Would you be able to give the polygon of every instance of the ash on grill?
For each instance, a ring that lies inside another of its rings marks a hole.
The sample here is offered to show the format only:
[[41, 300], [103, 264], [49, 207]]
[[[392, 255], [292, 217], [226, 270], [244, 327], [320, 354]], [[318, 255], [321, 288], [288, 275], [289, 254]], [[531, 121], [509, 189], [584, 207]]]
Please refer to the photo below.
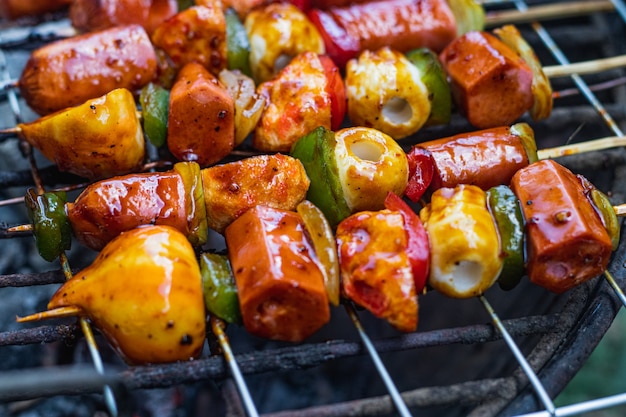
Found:
[[[420, 416], [509, 415], [539, 407], [509, 350], [488, 323], [489, 317], [476, 300], [451, 300], [432, 292], [420, 298], [420, 322], [418, 334], [400, 335], [384, 322], [360, 313], [366, 332], [374, 340], [388, 371], [401, 392], [407, 391]], [[227, 331], [257, 408], [264, 413], [328, 405], [328, 408], [310, 409], [310, 415], [343, 415], [347, 408], [359, 415], [392, 415], [390, 403], [379, 398], [387, 393], [377, 371], [361, 348], [357, 333], [343, 309], [333, 309], [331, 323], [302, 345], [289, 345], [252, 338], [243, 329], [231, 326]], [[553, 396], [564, 387], [605, 332], [620, 306], [600, 278], [560, 297], [526, 283], [507, 293], [494, 286], [486, 295], [511, 332], [532, 365], [547, 364], [544, 382]], [[75, 320], [46, 323], [42, 333], [58, 324], [65, 324], [63, 337], [51, 336], [54, 342], [35, 344], [9, 340], [9, 333], [39, 326], [15, 323], [15, 316], [43, 310], [59, 283], [21, 287], [13, 283], [59, 267], [39, 259], [31, 238], [0, 240], [0, 282], [14, 282], [0, 291], [0, 326], [2, 337], [0, 372], [72, 364], [90, 365], [90, 357]], [[127, 369], [103, 341], [99, 344], [106, 368], [119, 373], [131, 390], [127, 405], [135, 416], [243, 415], [236, 390], [220, 359], [165, 366]], [[615, 13], [608, 13], [550, 23], [550, 34], [572, 62], [625, 53], [624, 23]], [[572, 138], [573, 142], [613, 135], [581, 95], [559, 98], [549, 120], [533, 124], [539, 148], [558, 146]], [[602, 190], [609, 191], [613, 203], [626, 202], [626, 150], [616, 149], [560, 159], [568, 168], [585, 175]], [[30, 416], [96, 416], [106, 412], [101, 393], [97, 391], [75, 395], [58, 395], [0, 404], [1, 415]], [[0, 199], [22, 196], [30, 180], [27, 162], [21, 155], [16, 141], [0, 142]], [[624, 127], [626, 122], [625, 87], [619, 86], [596, 93], [611, 115]], [[415, 140], [425, 140], [471, 129], [461, 117], [455, 116], [450, 125], [419, 132]], [[30, 50], [22, 48], [5, 50], [12, 79], [17, 78]], [[520, 24], [523, 36], [534, 46], [544, 66], [556, 64], [532, 30]], [[10, 225], [26, 222], [24, 210], [18, 205], [0, 208], [0, 220]], [[96, 255], [76, 244], [68, 255], [73, 268], [85, 267]], [[616, 70], [585, 78], [591, 85], [624, 77], [624, 71]], [[0, 124], [11, 127], [15, 122], [7, 100], [0, 102]], [[569, 78], [552, 81], [555, 92], [575, 88]], [[611, 266], [618, 269], [624, 262], [623, 243]], [[22, 106], [24, 121], [37, 117]], [[352, 404], [337, 404], [354, 400], [362, 400]], [[55, 273], [60, 283], [63, 275]], [[38, 160], [42, 168], [48, 163]]]

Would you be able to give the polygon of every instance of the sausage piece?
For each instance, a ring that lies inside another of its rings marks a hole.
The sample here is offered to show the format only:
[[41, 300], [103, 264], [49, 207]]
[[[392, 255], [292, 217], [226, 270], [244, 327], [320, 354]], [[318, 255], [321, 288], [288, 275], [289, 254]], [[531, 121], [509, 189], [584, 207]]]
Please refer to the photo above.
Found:
[[421, 47], [426, 47], [438, 53], [457, 36], [455, 18], [445, 0], [379, 0], [360, 4], [354, 4], [344, 7], [337, 7], [326, 10], [315, 9], [309, 12], [309, 16], [324, 38], [327, 52], [339, 67], [343, 67], [349, 59], [356, 57], [362, 50], [376, 50], [386, 46], [401, 52]]
[[228, 227], [225, 234], [228, 251], [238, 291], [243, 322], [247, 331], [256, 336], [277, 340], [298, 342], [308, 337], [330, 320], [330, 311], [322, 273], [318, 264], [315, 260], [314, 250], [306, 235], [304, 224], [298, 213], [274, 209], [264, 206], [256, 206], [245, 213]]
[[117, 88], [125, 88], [132, 91], [143, 86], [155, 78], [157, 69], [157, 59], [155, 51], [145, 30], [139, 25], [130, 25], [82, 35], [54, 42], [33, 51], [22, 73], [19, 83], [20, 94], [34, 111], [41, 115], [81, 104], [90, 99], [101, 96]]
[[206, 166], [217, 162], [229, 154], [234, 149], [234, 101], [220, 81], [200, 64], [196, 63], [189, 63], [182, 68], [170, 92], [167, 144], [170, 151], [180, 161], [195, 161], [201, 166]]
[[463, 133], [449, 137], [422, 143], [416, 146], [429, 151], [434, 164], [435, 172], [431, 186], [432, 190], [444, 187], [454, 187], [459, 184], [471, 184], [486, 190], [496, 185], [507, 183], [518, 170], [529, 164], [528, 156], [519, 136], [512, 131], [510, 127], [504, 126], [475, 132]]
[[451, 42], [440, 55], [440, 60], [449, 77], [452, 95], [458, 107], [472, 125], [480, 129], [511, 124], [532, 107], [534, 100], [531, 87], [533, 76], [532, 70], [521, 57], [516, 54], [505, 44], [494, 36], [486, 32], [471, 31]]
[[602, 273], [607, 267], [612, 249], [611, 240], [598, 214], [586, 196], [583, 179], [552, 160], [542, 160], [519, 171], [512, 179], [511, 188], [520, 201], [526, 222], [527, 244], [527, 270], [530, 281], [556, 293], [562, 293]]
[[188, 233], [187, 212], [186, 205], [191, 203], [186, 195], [182, 176], [173, 170], [168, 172], [135, 174], [117, 177], [95, 183], [86, 188], [73, 203], [67, 203], [67, 213], [74, 233], [78, 240], [86, 246], [95, 250], [101, 250], [110, 241], [124, 231], [130, 230], [142, 225], [154, 224], [171, 226], [184, 233]]

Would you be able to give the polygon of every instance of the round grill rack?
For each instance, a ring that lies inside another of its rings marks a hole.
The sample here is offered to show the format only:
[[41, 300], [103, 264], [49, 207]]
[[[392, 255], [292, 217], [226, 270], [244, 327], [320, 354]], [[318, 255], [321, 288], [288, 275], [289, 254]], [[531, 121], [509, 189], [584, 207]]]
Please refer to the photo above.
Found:
[[[478, 300], [450, 300], [433, 291], [420, 297], [420, 327], [416, 333], [402, 334], [349, 304], [333, 309], [331, 323], [303, 344], [285, 344], [256, 339], [233, 325], [223, 335], [221, 326], [213, 322], [204, 356], [198, 360], [165, 365], [125, 367], [96, 332], [94, 341], [84, 337], [87, 324], [61, 320], [33, 326], [15, 324], [13, 316], [43, 310], [52, 292], [67, 278], [65, 272], [38, 259], [31, 239], [0, 239], [0, 296], [3, 319], [0, 326], [0, 354], [6, 359], [0, 369], [0, 411], [16, 415], [29, 410], [62, 408], [56, 415], [93, 415], [97, 412], [122, 415], [154, 415], [377, 416], [393, 415], [458, 416], [565, 416], [626, 403], [626, 393], [556, 408], [552, 401], [578, 372], [626, 302], [626, 240], [623, 236], [606, 274], [558, 297], [525, 281], [509, 293], [494, 287]], [[549, 120], [538, 122], [527, 120], [534, 129], [539, 149], [611, 136], [623, 136], [621, 128], [626, 125], [626, 74], [621, 68], [589, 75], [558, 78], [551, 81], [559, 96]], [[519, 21], [518, 27], [532, 45], [544, 66], [625, 54], [626, 9], [621, 0], [594, 1], [595, 11], [563, 17], [558, 14], [540, 23]], [[47, 188], [78, 181], [60, 173], [34, 155], [31, 168], [28, 149], [21, 149], [16, 142], [0, 143], [0, 195], [5, 202], [18, 201], [31, 184], [34, 168]], [[17, 78], [30, 49], [64, 33], [68, 26], [64, 14], [52, 15], [33, 26], [21, 27], [5, 22], [0, 26], [0, 78]], [[617, 204], [626, 202], [626, 149], [618, 148], [558, 158], [560, 162], [591, 180]], [[3, 91], [0, 120], [7, 127], [34, 117], [11, 89]], [[448, 126], [426, 129], [401, 144], [407, 148], [414, 143], [473, 129], [460, 117], [456, 115]], [[484, 6], [493, 20], [511, 10], [526, 11], [530, 6], [558, 6], [560, 2], [488, 1]], [[5, 204], [0, 205], [0, 219], [8, 225], [25, 220], [22, 206]], [[75, 247], [67, 256], [73, 269], [87, 265], [95, 254]], [[6, 226], [0, 228], [0, 237], [8, 237]], [[46, 400], [61, 399], [52, 407]]]

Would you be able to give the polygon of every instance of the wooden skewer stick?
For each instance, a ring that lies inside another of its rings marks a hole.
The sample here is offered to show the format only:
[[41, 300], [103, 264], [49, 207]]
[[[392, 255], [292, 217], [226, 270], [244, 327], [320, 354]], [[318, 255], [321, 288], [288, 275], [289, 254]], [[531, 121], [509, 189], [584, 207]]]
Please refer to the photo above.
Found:
[[507, 24], [516, 24], [567, 18], [581, 16], [586, 16], [593, 13], [610, 12], [615, 10], [614, 4], [608, 0], [590, 0], [588, 1], [582, 1], [564, 2], [556, 4], [533, 6], [522, 12], [516, 9], [512, 10], [490, 11], [485, 14], [485, 27], [495, 27]]
[[230, 346], [230, 343], [225, 332], [226, 323], [222, 320], [212, 316], [210, 319], [211, 328], [217, 338], [225, 359], [230, 369], [241, 398], [244, 407], [248, 417], [256, 417], [259, 415], [240, 370]]
[[626, 54], [617, 56], [580, 62], [563, 65], [559, 65], [543, 67], [544, 74], [549, 78], [567, 77], [576, 74], [580, 75], [593, 74], [614, 69], [621, 68], [626, 66]]
[[626, 215], [626, 203], [625, 203], [613, 207], [615, 212], [618, 217], [625, 217]]
[[626, 146], [626, 136], [614, 136], [567, 145], [539, 150], [537, 152], [539, 159], [546, 159], [589, 152], [603, 150], [622, 146]]

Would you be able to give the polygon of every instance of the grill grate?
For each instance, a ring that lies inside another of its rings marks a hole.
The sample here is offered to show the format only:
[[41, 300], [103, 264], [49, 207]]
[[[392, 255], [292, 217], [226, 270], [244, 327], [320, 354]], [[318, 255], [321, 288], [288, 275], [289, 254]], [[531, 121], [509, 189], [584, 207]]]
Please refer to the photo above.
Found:
[[[420, 331], [401, 335], [365, 313], [357, 312], [366, 336], [372, 337], [375, 356], [368, 352], [348, 316], [340, 309], [335, 310], [329, 326], [301, 345], [277, 344], [250, 338], [241, 328], [228, 328], [228, 335], [235, 351], [234, 360], [243, 377], [236, 385], [230, 380], [232, 373], [221, 354], [208, 355], [196, 361], [157, 366], [125, 367], [97, 340], [105, 364], [103, 372], [95, 372], [92, 366], [66, 368], [35, 363], [28, 369], [9, 364], [1, 367], [0, 400], [9, 402], [59, 396], [93, 394], [102, 409], [102, 387], [111, 388], [120, 416], [136, 413], [132, 392], [180, 387], [203, 387], [210, 381], [219, 384], [226, 399], [225, 413], [232, 415], [254, 414], [257, 409], [268, 416], [306, 416], [389, 415], [397, 411], [387, 386], [382, 383], [372, 361], [380, 355], [382, 369], [390, 375], [392, 392], [397, 387], [404, 403], [416, 415], [485, 416], [550, 415], [552, 401], [539, 399], [538, 389], [553, 399], [570, 381], [599, 342], [623, 306], [616, 288], [625, 288], [626, 241], [623, 237], [605, 277], [600, 277], [558, 297], [525, 283], [509, 293], [494, 287], [485, 295], [503, 321], [504, 327], [522, 350], [523, 357], [538, 374], [540, 385], [534, 387], [478, 300], [449, 300], [433, 292], [420, 298]], [[66, 279], [63, 270], [48, 271], [50, 265], [37, 262], [29, 239], [0, 241], [4, 255], [0, 259], [0, 298], [16, 295], [23, 298], [0, 329], [0, 351], [33, 352], [54, 344], [86, 345], [80, 324], [63, 320], [39, 327], [11, 324], [13, 316], [43, 309], [51, 292]], [[622, 134], [621, 129], [626, 123], [624, 70], [612, 70], [589, 76], [553, 79], [553, 89], [562, 93], [549, 120], [532, 124], [540, 148]], [[613, 9], [536, 24], [518, 24], [523, 36], [533, 45], [544, 66], [623, 54], [626, 14], [621, 0], [614, 0]], [[621, 168], [626, 162], [626, 150], [620, 148], [560, 158], [560, 162], [587, 177], [610, 195], [614, 203], [626, 202], [626, 172]], [[27, 162], [17, 161], [18, 145], [2, 142], [2, 151], [10, 155], [0, 169], [1, 196], [6, 199], [23, 195], [24, 188], [33, 185], [33, 176]], [[10, 77], [17, 77], [24, 57], [35, 44], [52, 38], [45, 31], [20, 41], [24, 29], [5, 26], [0, 34], [0, 45], [5, 49]], [[7, 91], [1, 106], [6, 126], [35, 117]], [[425, 140], [471, 129], [464, 120], [456, 116], [450, 125], [421, 131], [414, 140]], [[580, 414], [586, 407], [607, 406], [626, 403], [626, 393], [618, 396], [556, 409], [554, 415]], [[46, 187], [75, 183], [80, 179], [58, 173], [53, 166], [36, 170]], [[484, 3], [487, 11], [525, 9], [527, 3], [517, 0]], [[68, 254], [73, 267], [84, 266], [94, 255], [78, 248]], [[20, 212], [0, 205], [0, 219], [11, 223], [20, 221]], [[275, 387], [292, 384], [283, 396], [271, 403]], [[242, 384], [250, 388], [252, 404], [241, 403]], [[52, 28], [64, 27], [63, 15], [53, 15]], [[586, 88], [608, 82], [613, 86], [592, 92]], [[290, 397], [304, 393], [308, 394], [298, 401]], [[346, 392], [328, 394], [327, 389]], [[582, 89], [586, 94], [568, 94]]]

